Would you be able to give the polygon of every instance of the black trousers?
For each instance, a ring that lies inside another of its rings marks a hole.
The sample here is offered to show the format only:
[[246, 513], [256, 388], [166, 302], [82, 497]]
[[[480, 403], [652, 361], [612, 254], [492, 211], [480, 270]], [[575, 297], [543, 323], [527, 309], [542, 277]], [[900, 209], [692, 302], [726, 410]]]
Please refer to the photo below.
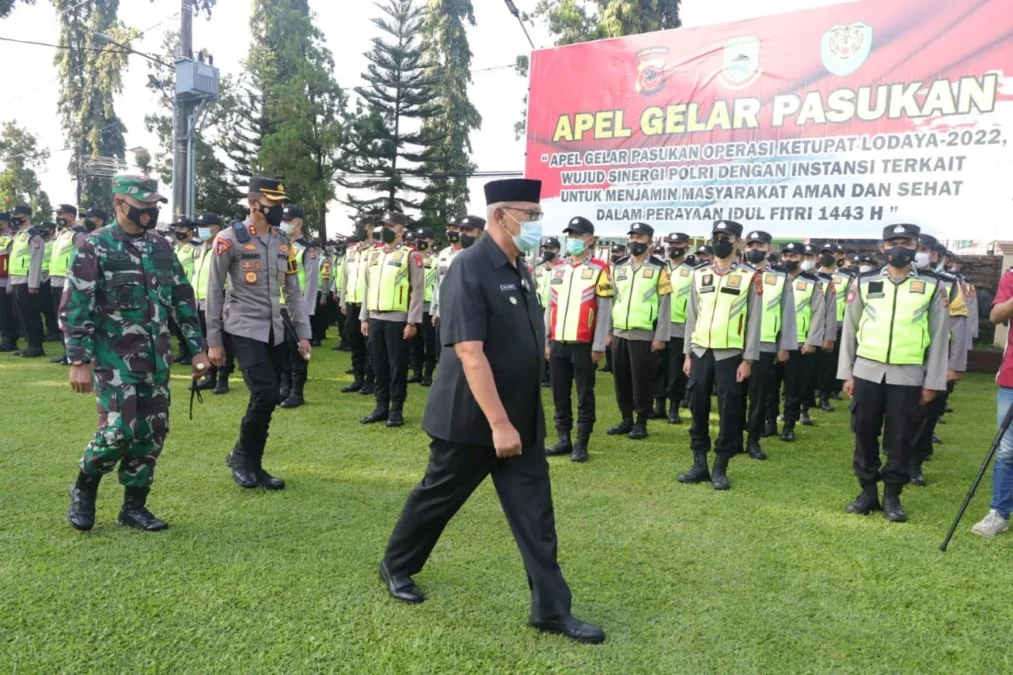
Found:
[[593, 346], [589, 343], [573, 343], [551, 342], [549, 358], [551, 386], [555, 411], [555, 426], [559, 433], [569, 433], [573, 427], [572, 394], [573, 383], [576, 382], [577, 398], [577, 432], [588, 435], [592, 433], [596, 419], [595, 386], [597, 367], [591, 356]]
[[[53, 290], [50, 279], [41, 283], [39, 291], [39, 303], [40, 309], [45, 320], [45, 329], [44, 336], [50, 336], [60, 334], [56, 311], [59, 305], [58, 301], [54, 308], [53, 297]], [[61, 293], [63, 289], [58, 289]]]
[[761, 352], [757, 361], [753, 362], [750, 377], [747, 384], [743, 389], [748, 392], [748, 407], [746, 427], [750, 440], [758, 440], [763, 431], [770, 403], [770, 398], [776, 398], [778, 392], [773, 389], [775, 380], [773, 375], [776, 369], [776, 353]]
[[334, 314], [333, 312], [335, 323], [337, 324], [339, 337], [341, 343], [346, 343], [347, 339], [347, 324], [346, 317], [340, 313], [336, 301], [334, 307]]
[[613, 379], [618, 406], [624, 418], [631, 417], [634, 412], [646, 418], [650, 415], [653, 405], [652, 397], [654, 382], [655, 355], [651, 351], [651, 341], [625, 339], [614, 336], [612, 345], [613, 355]]
[[347, 313], [344, 318], [346, 323], [346, 336], [351, 355], [351, 363], [356, 378], [362, 378], [367, 382], [373, 383], [374, 375], [369, 348], [369, 340], [361, 332], [361, 323], [359, 319], [362, 304], [347, 304], [346, 309]]
[[[308, 377], [308, 362], [299, 354], [298, 343], [295, 338], [286, 331], [284, 344], [281, 379], [291, 383], [287, 378], [291, 378], [291, 382], [298, 380], [304, 383]], [[281, 309], [283, 316], [288, 316], [287, 309]]]
[[804, 355], [799, 351], [789, 351], [789, 358], [783, 365], [784, 401], [784, 416], [785, 422], [798, 422], [805, 395], [806, 383], [811, 380], [806, 371], [812, 364], [812, 357], [817, 355]]
[[312, 342], [320, 342], [325, 339], [327, 329], [330, 324], [329, 318], [331, 309], [328, 299], [324, 298], [324, 294], [318, 291], [316, 301], [317, 305], [314, 314], [310, 318]]
[[16, 344], [20, 332], [14, 308], [15, 300], [13, 293], [8, 294], [8, 287], [0, 287], [0, 338], [4, 344]]
[[737, 370], [742, 361], [741, 355], [716, 361], [712, 350], [707, 350], [702, 357], [691, 353], [691, 370], [690, 381], [692, 423], [690, 429], [690, 445], [693, 452], [707, 454], [712, 448], [709, 428], [711, 407], [710, 391], [712, 387], [716, 388], [719, 418], [719, 434], [713, 449], [718, 456], [730, 458], [742, 451], [745, 410], [742, 390], [744, 385], [736, 381]]
[[243, 378], [250, 393], [250, 397], [246, 413], [241, 422], [237, 447], [254, 457], [262, 456], [267, 439], [272, 415], [279, 402], [279, 383], [285, 348], [284, 342], [274, 346], [274, 336], [272, 332], [267, 343], [240, 336], [230, 336]]
[[[235, 368], [234, 359], [235, 361], [234, 352], [232, 346], [231, 336], [223, 331], [223, 345], [226, 357], [226, 365], [220, 368], [211, 364], [211, 371], [227, 378], [231, 375]], [[207, 336], [207, 328], [206, 311], [202, 309], [199, 312], [200, 323], [202, 332], [205, 337]]]
[[53, 324], [55, 330], [51, 331], [55, 334], [61, 334], [58, 315], [60, 306], [62, 301], [63, 287], [56, 287], [50, 286], [50, 292], [51, 304], [55, 318]]
[[436, 329], [432, 323], [432, 317], [428, 312], [424, 312], [422, 324], [416, 326], [417, 330], [416, 336], [411, 340], [411, 355], [410, 364], [413, 371], [422, 372], [430, 376], [435, 368], [437, 354]]
[[839, 350], [842, 333], [842, 329], [838, 329], [836, 335], [833, 350], [830, 352], [819, 351], [818, 356], [819, 366], [818, 379], [816, 387], [820, 392], [822, 398], [827, 398], [832, 393], [840, 392], [842, 388], [842, 382], [836, 378], [839, 358]]
[[500, 460], [492, 447], [463, 445], [433, 438], [430, 445], [430, 459], [423, 478], [410, 494], [388, 543], [385, 555], [386, 566], [394, 576], [413, 575], [423, 568], [445, 527], [477, 487], [491, 474], [501, 504], [522, 556], [532, 596], [531, 616], [536, 620], [568, 615], [571, 609], [571, 594], [557, 561], [557, 541], [548, 467], [543, 442], [524, 448], [520, 456]]
[[[881, 481], [887, 484], [905, 485], [909, 479], [909, 467], [914, 429], [912, 418], [919, 414], [921, 387], [893, 385], [878, 383], [856, 377], [854, 381], [854, 395], [851, 404], [851, 429], [855, 433], [854, 472], [860, 481]], [[887, 457], [886, 465], [881, 468], [879, 439], [882, 432], [882, 448]]]
[[684, 337], [672, 337], [664, 350], [655, 354], [656, 366], [653, 392], [656, 399], [667, 398], [679, 405], [684, 397], [688, 379], [683, 370], [685, 356], [683, 352], [684, 346]]
[[41, 289], [35, 294], [29, 293], [28, 283], [14, 285], [14, 291], [15, 309], [21, 333], [26, 339], [29, 347], [42, 348], [44, 336], [40, 304]]
[[769, 374], [769, 389], [770, 395], [766, 400], [766, 410], [765, 415], [766, 421], [776, 421], [779, 415], [782, 395], [782, 385], [784, 381], [785, 373], [785, 364], [777, 361]]
[[405, 402], [407, 393], [407, 375], [409, 358], [410, 342], [404, 339], [403, 334], [407, 324], [403, 322], [386, 321], [377, 319], [369, 319], [369, 343], [372, 366], [374, 374], [376, 399], [379, 405], [384, 406], [393, 401]]
[[800, 350], [798, 353], [801, 358], [801, 376], [802, 380], [801, 385], [801, 409], [808, 410], [816, 405], [815, 398], [815, 391], [817, 387], [818, 375], [820, 363], [820, 357], [823, 352], [817, 348], [817, 351], [811, 354], [802, 354]]
[[937, 392], [935, 397], [929, 404], [916, 406], [912, 418], [912, 444], [910, 460], [913, 468], [919, 467], [933, 452], [933, 445], [932, 440], [938, 421], [943, 414], [948, 401], [949, 392]]

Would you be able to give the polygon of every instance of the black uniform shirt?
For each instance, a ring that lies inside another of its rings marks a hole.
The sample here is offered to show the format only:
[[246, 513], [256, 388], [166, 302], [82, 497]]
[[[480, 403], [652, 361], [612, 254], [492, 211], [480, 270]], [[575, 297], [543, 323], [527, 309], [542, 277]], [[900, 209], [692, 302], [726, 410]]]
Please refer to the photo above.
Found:
[[491, 427], [473, 395], [454, 347], [455, 343], [477, 341], [484, 342], [484, 352], [490, 364], [497, 390], [510, 421], [518, 431], [524, 449], [542, 445], [546, 435], [540, 388], [544, 350], [543, 315], [536, 296], [534, 283], [526, 264], [518, 258], [515, 268], [491, 237], [487, 235], [476, 244], [458, 254], [440, 287], [440, 333], [443, 346], [438, 373], [426, 403], [422, 427], [432, 437], [456, 443], [487, 446], [493, 446]]

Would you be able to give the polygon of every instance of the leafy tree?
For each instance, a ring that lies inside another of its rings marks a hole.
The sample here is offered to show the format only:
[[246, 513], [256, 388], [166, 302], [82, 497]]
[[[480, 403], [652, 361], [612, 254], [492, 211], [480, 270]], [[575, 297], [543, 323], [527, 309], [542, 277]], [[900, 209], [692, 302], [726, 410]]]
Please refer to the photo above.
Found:
[[[14, 9], [14, 3], [18, 0], [0, 0], [0, 19], [7, 17]], [[20, 0], [26, 4], [34, 4], [35, 0]]]
[[33, 207], [34, 212], [41, 214], [43, 209], [49, 209], [44, 218], [48, 220], [52, 217], [51, 206], [47, 195], [42, 190], [36, 170], [44, 166], [49, 158], [49, 150], [39, 146], [37, 137], [18, 125], [16, 120], [5, 122], [0, 126], [0, 183], [0, 210], [7, 211], [17, 204], [26, 203]]

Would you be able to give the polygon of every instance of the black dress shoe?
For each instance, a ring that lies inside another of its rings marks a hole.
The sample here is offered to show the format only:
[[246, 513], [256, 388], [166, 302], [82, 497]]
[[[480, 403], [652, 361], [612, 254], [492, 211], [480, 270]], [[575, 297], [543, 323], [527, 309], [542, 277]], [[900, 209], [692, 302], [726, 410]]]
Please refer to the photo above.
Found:
[[230, 389], [228, 378], [220, 375], [218, 381], [213, 391], [213, 395], [223, 395], [229, 393]]
[[350, 367], [351, 368], [346, 369], [345, 374], [354, 375], [354, 369]]
[[820, 410], [824, 412], [834, 412], [834, 408], [830, 404], [828, 399], [825, 398], [820, 400], [819, 406]]
[[641, 440], [648, 437], [647, 424], [645, 421], [638, 421], [633, 426], [628, 435], [629, 438], [633, 440]]
[[17, 352], [18, 348], [16, 344], [8, 342], [3, 342], [5, 343], [0, 344], [0, 353], [11, 352]]
[[284, 480], [273, 476], [261, 468], [254, 469], [254, 475], [256, 479], [257, 485], [263, 487], [268, 490], [281, 490], [285, 488], [285, 484]]
[[836, 391], [835, 391], [830, 394], [830, 398], [833, 400], [837, 401], [841, 401], [843, 400], [840, 392]]
[[391, 575], [385, 562], [381, 562], [379, 569], [380, 576], [385, 584], [390, 595], [394, 598], [403, 602], [414, 604], [422, 603], [425, 599], [424, 594], [410, 577], [400, 577]]
[[940, 417], [937, 421], [937, 424], [942, 425], [944, 425], [948, 422], [946, 422], [944, 417]]
[[948, 405], [944, 407], [944, 413], [949, 414], [954, 412], [952, 408]]
[[551, 388], [551, 382], [547, 380], [546, 380], [541, 383], [541, 387], [544, 388]]
[[601, 372], [606, 373], [612, 373], [613, 371], [612, 367], [608, 366], [610, 365], [605, 365], [605, 366], [601, 368]]
[[601, 627], [582, 621], [571, 615], [545, 619], [531, 619], [530, 625], [540, 631], [548, 633], [562, 635], [578, 642], [589, 644], [599, 644], [604, 642], [606, 638], [605, 632]]
[[783, 430], [780, 436], [780, 440], [784, 442], [795, 442], [794, 426], [794, 422], [785, 422]]

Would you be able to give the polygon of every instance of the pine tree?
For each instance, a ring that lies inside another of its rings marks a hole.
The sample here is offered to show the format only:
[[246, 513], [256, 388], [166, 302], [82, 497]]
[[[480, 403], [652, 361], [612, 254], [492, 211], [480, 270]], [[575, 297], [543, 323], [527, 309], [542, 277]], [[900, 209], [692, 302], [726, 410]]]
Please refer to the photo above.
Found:
[[[18, 0], [0, 0], [0, 19], [7, 17], [14, 9], [14, 3]], [[34, 4], [35, 0], [20, 0], [26, 4]]]
[[372, 49], [366, 53], [369, 64], [363, 76], [369, 86], [355, 89], [365, 103], [364, 116], [352, 124], [349, 133], [350, 149], [354, 156], [354, 168], [360, 172], [368, 171], [378, 177], [343, 183], [349, 187], [368, 191], [377, 195], [363, 200], [350, 194], [346, 202], [361, 212], [375, 213], [387, 209], [404, 210], [421, 206], [408, 195], [424, 191], [420, 184], [410, 184], [406, 178], [422, 176], [423, 147], [434, 144], [434, 139], [422, 131], [409, 131], [412, 122], [438, 114], [432, 103], [434, 82], [426, 66], [419, 41], [424, 21], [423, 9], [413, 0], [383, 0], [376, 3], [383, 15], [372, 20], [387, 36], [374, 38]]
[[[42, 190], [36, 170], [45, 166], [49, 158], [49, 150], [39, 146], [37, 137], [18, 125], [16, 121], [4, 122], [0, 127], [0, 211], [8, 211], [17, 204], [26, 203], [33, 207], [34, 212], [40, 213], [41, 209], [49, 206], [48, 196]], [[51, 212], [45, 215], [46, 220], [52, 217]]]
[[430, 68], [430, 76], [433, 81], [433, 105], [438, 111], [436, 115], [426, 118], [422, 125], [422, 134], [435, 141], [425, 149], [423, 171], [429, 183], [422, 203], [423, 221], [439, 235], [452, 217], [464, 214], [469, 198], [467, 179], [478, 168], [470, 159], [471, 145], [469, 137], [471, 130], [481, 128], [481, 117], [468, 96], [472, 56], [466, 30], [467, 25], [475, 25], [472, 0], [428, 0], [423, 31], [426, 61]]

